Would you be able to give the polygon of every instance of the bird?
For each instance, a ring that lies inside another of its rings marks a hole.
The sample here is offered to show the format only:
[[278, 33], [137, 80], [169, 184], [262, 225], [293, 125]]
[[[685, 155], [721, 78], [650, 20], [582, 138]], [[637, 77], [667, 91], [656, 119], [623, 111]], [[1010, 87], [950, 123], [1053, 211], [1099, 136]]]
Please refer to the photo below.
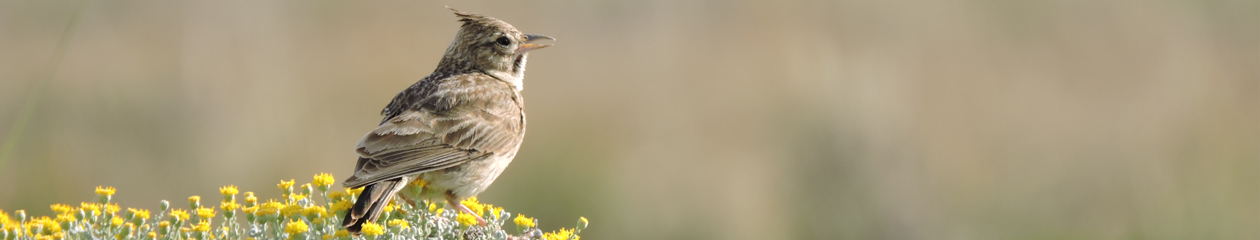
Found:
[[[397, 94], [381, 112], [384, 117], [376, 127], [360, 139], [355, 150], [358, 156], [353, 175], [343, 182], [343, 188], [364, 188], [344, 218], [342, 225], [350, 232], [358, 234], [364, 223], [374, 222], [396, 194], [414, 206], [416, 200], [445, 200], [448, 206], [474, 216], [483, 227], [486, 221], [460, 202], [483, 192], [499, 176], [514, 158], [523, 140], [526, 128], [526, 119], [522, 95], [524, 72], [529, 52], [551, 46], [532, 42], [542, 39], [556, 40], [550, 36], [522, 33], [506, 22], [479, 14], [449, 8], [462, 24], [433, 72]], [[409, 184], [414, 182], [426, 183], [412, 194], [397, 194]]]

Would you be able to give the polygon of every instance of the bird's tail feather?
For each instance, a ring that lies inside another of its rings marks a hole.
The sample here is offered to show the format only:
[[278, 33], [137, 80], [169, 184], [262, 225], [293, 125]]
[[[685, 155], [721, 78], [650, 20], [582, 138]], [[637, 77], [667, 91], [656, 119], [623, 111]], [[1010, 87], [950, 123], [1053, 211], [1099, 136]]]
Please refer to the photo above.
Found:
[[365, 186], [364, 190], [360, 194], [352, 208], [346, 214], [343, 221], [343, 225], [348, 231], [356, 234], [360, 232], [362, 224], [376, 220], [379, 216], [386, 205], [391, 201], [395, 194], [405, 186], [410, 181], [407, 176], [398, 178], [387, 180]]

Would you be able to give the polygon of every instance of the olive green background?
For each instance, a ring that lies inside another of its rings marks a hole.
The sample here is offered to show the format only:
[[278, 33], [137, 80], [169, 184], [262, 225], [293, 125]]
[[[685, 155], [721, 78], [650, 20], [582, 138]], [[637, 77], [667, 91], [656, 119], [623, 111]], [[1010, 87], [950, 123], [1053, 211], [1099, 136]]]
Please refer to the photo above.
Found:
[[354, 166], [354, 144], [380, 120], [379, 111], [396, 93], [431, 72], [459, 25], [444, 5], [500, 18], [526, 32], [556, 36], [555, 47], [533, 52], [525, 84], [529, 131], [517, 159], [480, 199], [540, 219], [543, 229], [570, 228], [580, 215], [592, 220], [585, 239], [1260, 239], [1260, 3], [1253, 1], [1084, 0], [978, 1], [448, 1], [136, 1], [0, 0], [0, 134], [8, 157], [0, 166], [0, 209], [49, 215], [48, 204], [90, 201], [96, 185], [116, 186], [123, 207], [155, 208], [162, 198], [178, 203], [190, 195], [215, 196], [219, 186], [234, 184], [263, 198], [279, 196], [274, 186], [281, 178], [309, 182], [312, 175], [326, 171], [343, 180]]

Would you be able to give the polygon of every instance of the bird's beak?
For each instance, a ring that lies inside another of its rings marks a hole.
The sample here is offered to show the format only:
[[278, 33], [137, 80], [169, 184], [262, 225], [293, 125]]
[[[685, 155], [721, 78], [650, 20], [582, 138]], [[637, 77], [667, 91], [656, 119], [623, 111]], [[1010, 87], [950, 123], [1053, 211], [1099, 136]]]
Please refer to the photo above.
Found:
[[525, 42], [526, 44], [521, 45], [516, 51], [517, 54], [523, 54], [529, 51], [540, 49], [552, 46], [552, 44], [531, 44], [531, 42], [541, 39], [549, 39], [555, 41], [556, 39], [552, 37], [543, 35], [531, 34], [526, 34], [526, 38]]

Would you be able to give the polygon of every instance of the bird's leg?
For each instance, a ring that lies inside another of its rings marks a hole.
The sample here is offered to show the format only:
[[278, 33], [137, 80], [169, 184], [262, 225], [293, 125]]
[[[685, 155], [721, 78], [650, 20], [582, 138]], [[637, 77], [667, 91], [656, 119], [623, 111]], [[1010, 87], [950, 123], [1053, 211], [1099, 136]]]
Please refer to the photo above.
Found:
[[486, 226], [487, 222], [476, 213], [471, 210], [458, 201], [454, 200], [454, 198], [450, 195], [448, 195], [447, 200], [448, 204], [462, 212], [469, 214], [475, 218], [480, 226]]
[[412, 200], [406, 196], [408, 194], [398, 194], [399, 199], [400, 198], [409, 204], [412, 208], [412, 209], [416, 209], [417, 208], [417, 204]]

